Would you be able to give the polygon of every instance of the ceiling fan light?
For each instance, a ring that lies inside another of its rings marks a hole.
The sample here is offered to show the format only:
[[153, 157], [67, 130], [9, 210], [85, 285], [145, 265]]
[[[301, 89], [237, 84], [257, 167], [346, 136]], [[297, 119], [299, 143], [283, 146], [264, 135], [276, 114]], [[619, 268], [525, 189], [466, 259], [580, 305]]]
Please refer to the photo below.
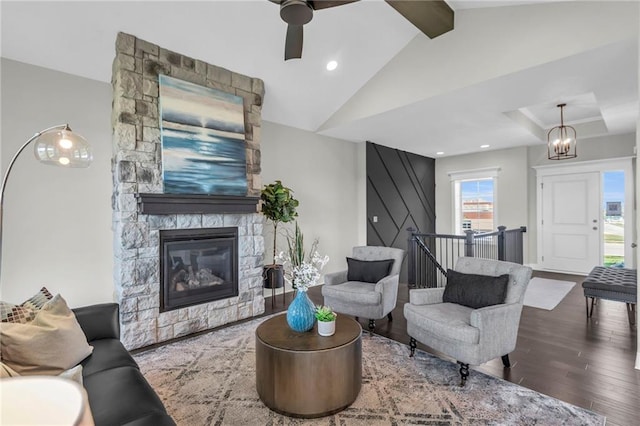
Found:
[[326, 68], [328, 71], [332, 71], [336, 69], [338, 65], [337, 61], [333, 60], [332, 60], [327, 63]]

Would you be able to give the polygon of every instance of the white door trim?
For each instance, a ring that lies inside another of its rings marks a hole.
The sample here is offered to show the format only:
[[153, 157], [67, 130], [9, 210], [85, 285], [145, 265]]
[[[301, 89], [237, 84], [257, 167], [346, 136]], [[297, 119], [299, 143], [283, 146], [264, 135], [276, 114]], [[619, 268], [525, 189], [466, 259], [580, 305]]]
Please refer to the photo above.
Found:
[[[547, 176], [595, 172], [601, 172], [615, 170], [620, 170], [624, 171], [625, 177], [625, 220], [630, 220], [630, 224], [625, 223], [625, 265], [629, 268], [636, 268], [636, 260], [629, 245], [633, 242], [633, 230], [635, 229], [636, 209], [634, 199], [635, 187], [633, 166], [632, 162], [635, 157], [621, 157], [612, 159], [584, 161], [566, 164], [558, 164], [535, 166], [533, 168], [536, 172], [536, 219], [537, 227], [541, 227], [542, 213], [542, 194], [541, 190], [542, 178]], [[543, 250], [542, 232], [537, 232], [537, 261], [538, 265], [542, 265], [542, 248]], [[599, 205], [602, 205], [602, 194], [600, 193], [600, 198]], [[600, 245], [602, 246], [603, 242], [601, 237]]]

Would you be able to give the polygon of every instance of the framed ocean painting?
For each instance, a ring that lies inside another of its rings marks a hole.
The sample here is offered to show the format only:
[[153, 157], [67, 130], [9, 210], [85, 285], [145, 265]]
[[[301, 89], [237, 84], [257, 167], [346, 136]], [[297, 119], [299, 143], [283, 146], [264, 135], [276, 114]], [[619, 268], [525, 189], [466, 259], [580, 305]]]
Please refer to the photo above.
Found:
[[162, 153], [164, 192], [176, 194], [246, 195], [247, 191], [243, 98], [223, 91], [205, 87], [163, 75], [159, 75], [159, 88]]

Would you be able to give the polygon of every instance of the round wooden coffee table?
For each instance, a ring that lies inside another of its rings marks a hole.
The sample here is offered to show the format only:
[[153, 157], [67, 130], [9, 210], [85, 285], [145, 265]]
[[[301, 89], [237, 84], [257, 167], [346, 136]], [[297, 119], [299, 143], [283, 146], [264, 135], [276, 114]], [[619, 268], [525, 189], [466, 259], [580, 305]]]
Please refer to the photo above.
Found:
[[300, 333], [290, 330], [284, 313], [263, 322], [256, 330], [256, 387], [261, 400], [272, 410], [285, 415], [295, 417], [312, 418], [326, 416], [342, 410], [354, 402], [360, 392], [362, 376], [362, 366], [361, 327], [358, 322], [346, 316], [338, 315], [336, 322], [336, 333], [328, 338], [317, 335], [317, 323], [310, 332]]

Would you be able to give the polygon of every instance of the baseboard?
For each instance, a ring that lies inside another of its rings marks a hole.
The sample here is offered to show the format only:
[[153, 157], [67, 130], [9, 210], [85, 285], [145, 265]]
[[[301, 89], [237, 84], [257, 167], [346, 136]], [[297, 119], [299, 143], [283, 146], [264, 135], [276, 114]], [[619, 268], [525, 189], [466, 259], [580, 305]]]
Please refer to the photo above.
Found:
[[640, 370], [640, 352], [637, 352], [635, 367], [635, 369]]

